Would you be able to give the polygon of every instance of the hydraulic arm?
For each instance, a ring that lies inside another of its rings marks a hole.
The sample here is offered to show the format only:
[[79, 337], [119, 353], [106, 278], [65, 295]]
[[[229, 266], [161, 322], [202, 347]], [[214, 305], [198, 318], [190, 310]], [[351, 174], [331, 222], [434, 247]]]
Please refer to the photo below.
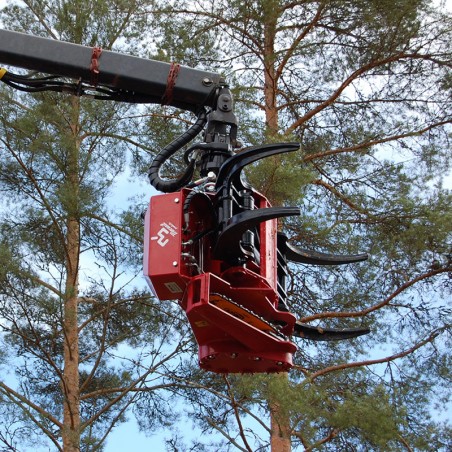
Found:
[[[144, 274], [155, 294], [161, 300], [178, 300], [190, 323], [199, 346], [199, 363], [202, 368], [216, 372], [278, 372], [292, 368], [292, 358], [297, 348], [290, 338], [296, 336], [313, 340], [349, 339], [369, 332], [368, 328], [344, 329], [321, 328], [301, 323], [289, 311], [286, 284], [289, 262], [317, 265], [349, 264], [365, 260], [366, 254], [336, 256], [297, 248], [278, 229], [277, 222], [279, 218], [301, 215], [299, 207], [273, 207], [264, 196], [247, 183], [243, 174], [244, 168], [260, 159], [281, 153], [296, 152], [299, 148], [298, 143], [279, 143], [241, 149], [237, 139], [238, 123], [233, 111], [233, 97], [227, 84], [220, 75], [178, 65], [143, 59], [117, 53], [4, 30], [0, 30], [0, 62], [49, 75], [20, 75], [1, 68], [0, 79], [11, 87], [30, 92], [52, 90], [80, 96], [88, 95], [100, 100], [155, 103], [192, 111], [198, 117], [187, 131], [159, 152], [149, 167], [149, 178], [152, 185], [164, 194], [152, 196], [145, 218], [144, 257]], [[168, 180], [161, 176], [161, 168], [173, 155], [184, 148], [185, 170], [178, 178]], [[191, 143], [199, 134], [202, 138], [198, 143]], [[196, 169], [199, 174], [199, 180], [193, 180]]]
[[50, 89], [80, 95], [92, 92], [104, 99], [108, 98], [131, 102], [142, 102], [164, 104], [195, 112], [200, 106], [210, 106], [214, 103], [217, 90], [222, 83], [221, 78], [218, 74], [194, 69], [176, 64], [170, 64], [158, 61], [139, 58], [97, 48], [91, 48], [80, 45], [33, 36], [0, 29], [0, 63], [6, 64], [57, 76], [68, 77], [78, 81], [72, 84], [53, 78], [45, 78], [15, 77], [6, 73], [2, 81], [33, 90]]

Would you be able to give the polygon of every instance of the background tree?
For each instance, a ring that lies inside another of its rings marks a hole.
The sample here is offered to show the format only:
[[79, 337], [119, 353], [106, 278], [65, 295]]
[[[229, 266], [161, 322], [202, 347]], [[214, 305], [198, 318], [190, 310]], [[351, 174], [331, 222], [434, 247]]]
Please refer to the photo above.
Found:
[[[12, 450], [19, 438], [46, 438], [59, 448], [91, 450], [101, 447], [110, 431], [133, 406], [144, 430], [170, 423], [175, 415], [173, 396], [186, 399], [181, 408], [205, 433], [220, 432], [223, 441], [214, 436], [197, 439], [193, 448], [255, 450], [266, 447], [273, 432], [267, 421], [270, 406], [277, 406], [284, 443], [307, 450], [395, 449], [446, 450], [450, 431], [430, 414], [447, 404], [450, 365], [449, 310], [445, 301], [450, 294], [451, 197], [441, 180], [449, 169], [450, 85], [450, 18], [426, 2], [398, 2], [299, 2], [267, 1], [163, 3], [55, 3], [29, 2], [3, 10], [3, 24], [8, 28], [115, 50], [126, 40], [130, 51], [224, 72], [236, 91], [242, 138], [248, 145], [273, 140], [298, 140], [302, 145], [299, 153], [265, 161], [250, 170], [249, 179], [276, 204], [295, 203], [303, 207], [303, 217], [284, 223], [286, 234], [305, 247], [339, 253], [370, 252], [370, 262], [346, 268], [293, 267], [290, 287], [291, 307], [305, 322], [318, 322], [330, 326], [354, 326], [361, 321], [372, 328], [372, 335], [357, 341], [335, 344], [300, 344], [296, 367], [288, 378], [217, 376], [200, 372], [193, 354], [195, 349], [179, 310], [158, 304], [132, 280], [141, 241], [138, 208], [120, 214], [106, 206], [107, 193], [126, 161], [125, 143], [134, 150], [132, 162], [139, 173], [158, 139], [164, 139], [176, 116], [171, 110], [139, 109], [43, 94], [32, 98], [3, 90], [0, 177], [5, 206], [1, 220], [1, 316], [6, 355], [1, 360], [16, 371], [1, 383], [1, 412], [9, 422], [1, 425], [0, 440]], [[167, 445], [174, 450], [184, 448], [184, 439], [176, 434]], [[145, 30], [151, 29], [153, 42], [149, 43]]]
[[[0, 393], [0, 441], [3, 450], [18, 450], [42, 444], [55, 450], [101, 450], [111, 430], [126, 419], [126, 413], [152, 408], [153, 413], [146, 423], [147, 431], [172, 419], [169, 393], [163, 391], [176, 385], [165, 377], [180, 366], [179, 355], [192, 346], [187, 327], [171, 303], [162, 308], [143, 286], [141, 272], [142, 236], [140, 215], [145, 205], [120, 206], [111, 197], [112, 189], [124, 172], [130, 159], [127, 149], [137, 145], [137, 134], [144, 126], [147, 113], [123, 104], [105, 103], [52, 93], [24, 94], [2, 86], [0, 113], [0, 189], [2, 194], [0, 217], [0, 318], [2, 347]], [[45, 2], [32, 0], [10, 5], [2, 10], [1, 20], [5, 28], [105, 49], [122, 49], [131, 52], [143, 52], [139, 38], [148, 20], [140, 12], [147, 2], [98, 1]]]
[[[442, 425], [438, 411], [446, 409], [449, 395], [450, 375], [445, 366], [450, 362], [450, 309], [447, 304], [451, 286], [451, 195], [443, 182], [450, 169], [451, 20], [444, 6], [425, 1], [302, 1], [262, 0], [258, 1], [178, 2], [170, 8], [162, 8], [160, 14], [187, 26], [184, 34], [214, 33], [216, 39], [212, 58], [208, 53], [202, 63], [225, 71], [235, 90], [241, 116], [250, 128], [242, 131], [246, 143], [257, 144], [271, 140], [298, 140], [302, 146], [298, 154], [265, 159], [249, 171], [249, 180], [276, 204], [300, 204], [304, 215], [283, 225], [288, 235], [303, 247], [339, 253], [369, 252], [370, 260], [363, 264], [338, 268], [292, 267], [291, 307], [303, 321], [343, 327], [364, 323], [372, 328], [372, 334], [359, 340], [335, 344], [300, 344], [297, 369], [291, 373], [290, 380], [229, 377], [227, 385], [218, 380], [221, 395], [233, 394], [243, 413], [260, 406], [267, 415], [273, 399], [277, 401], [283, 420], [290, 419], [289, 431], [281, 431], [304, 449], [348, 450], [360, 447], [405, 450], [447, 450], [449, 427]], [[253, 447], [243, 441], [252, 437], [234, 420], [240, 410], [218, 410], [215, 425], [231, 441], [243, 433], [240, 447], [245, 450]], [[210, 403], [201, 410], [202, 400], [197, 398], [196, 407], [204, 413], [200, 425], [211, 419]], [[235, 424], [236, 437], [229, 430]]]

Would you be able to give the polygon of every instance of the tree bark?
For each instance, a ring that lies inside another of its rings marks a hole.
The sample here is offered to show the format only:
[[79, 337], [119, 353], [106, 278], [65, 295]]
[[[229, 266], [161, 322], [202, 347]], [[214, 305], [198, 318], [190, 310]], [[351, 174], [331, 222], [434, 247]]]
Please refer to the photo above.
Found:
[[[279, 0], [270, 0], [264, 3], [264, 86], [265, 110], [266, 133], [269, 138], [277, 135], [279, 130], [278, 121], [277, 94], [277, 86], [278, 82], [277, 77], [275, 51], [275, 38], [277, 30], [277, 23], [279, 11]], [[270, 443], [272, 452], [291, 452], [290, 420], [286, 414], [282, 412], [277, 400], [270, 400], [269, 405], [270, 409], [271, 431]], [[276, 375], [272, 378], [288, 378], [287, 372], [281, 375]]]
[[79, 362], [78, 329], [77, 313], [78, 309], [78, 278], [77, 274], [78, 264], [79, 234], [79, 225], [77, 220], [73, 219], [68, 219], [68, 235], [67, 239], [68, 245], [68, 275], [66, 285], [66, 297], [64, 309], [64, 332], [65, 336], [64, 345], [64, 372], [63, 377], [64, 411], [63, 430], [62, 434], [63, 440], [63, 447], [65, 452], [74, 452], [79, 451], [80, 437], [80, 405], [79, 382], [79, 373], [78, 366]]
[[271, 419], [271, 439], [270, 437], [271, 452], [291, 452], [291, 438], [290, 419], [284, 414], [286, 413], [281, 413], [279, 405], [276, 402], [271, 405], [270, 409]]
[[[270, 438], [270, 448], [271, 452], [291, 452], [292, 448], [290, 421], [290, 417], [281, 407], [277, 400], [269, 400], [270, 412], [270, 427], [271, 431]], [[288, 379], [288, 373], [286, 372], [279, 374], [275, 374], [270, 378], [284, 379]]]
[[64, 369], [62, 387], [63, 385], [64, 407], [63, 430], [62, 434], [63, 442], [63, 448], [65, 452], [78, 452], [80, 448], [80, 402], [79, 367], [78, 308], [79, 286], [78, 277], [80, 246], [80, 233], [79, 204], [78, 200], [79, 194], [79, 154], [80, 144], [78, 136], [79, 128], [78, 124], [79, 110], [79, 100], [74, 97], [72, 101], [71, 144], [68, 154], [67, 179], [68, 189], [64, 201], [66, 205], [67, 218], [66, 257], [66, 270], [67, 274], [64, 305]]
[[264, 56], [264, 91], [265, 107], [266, 133], [270, 136], [278, 132], [278, 120], [277, 97], [277, 81], [275, 65], [275, 41], [277, 21], [279, 6], [279, 1], [268, 1], [264, 7]]

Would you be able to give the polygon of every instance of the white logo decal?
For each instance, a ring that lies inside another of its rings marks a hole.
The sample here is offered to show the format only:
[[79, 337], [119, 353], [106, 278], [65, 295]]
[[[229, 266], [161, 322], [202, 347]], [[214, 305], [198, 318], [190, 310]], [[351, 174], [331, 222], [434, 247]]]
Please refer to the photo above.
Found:
[[157, 236], [151, 237], [151, 240], [157, 240], [157, 243], [162, 247], [163, 247], [168, 243], [169, 239], [169, 238], [165, 237], [169, 234], [169, 231], [165, 228], [163, 227], [158, 231]]
[[170, 238], [169, 236], [173, 237], [177, 235], [177, 229], [175, 225], [171, 223], [161, 223], [160, 225], [161, 227], [156, 236], [152, 236], [150, 240], [156, 240], [158, 244], [162, 247], [164, 247], [169, 242]]

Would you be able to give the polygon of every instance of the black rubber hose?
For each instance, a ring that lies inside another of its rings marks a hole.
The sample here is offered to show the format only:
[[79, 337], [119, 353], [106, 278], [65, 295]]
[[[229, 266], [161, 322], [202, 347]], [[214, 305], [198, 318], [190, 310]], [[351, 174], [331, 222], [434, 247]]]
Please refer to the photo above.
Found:
[[179, 178], [171, 180], [165, 180], [160, 177], [160, 169], [165, 162], [170, 158], [179, 150], [197, 136], [203, 129], [207, 121], [207, 112], [204, 107], [198, 114], [196, 122], [186, 131], [172, 142], [163, 148], [157, 155], [149, 168], [148, 175], [151, 185], [161, 192], [169, 193], [179, 190], [190, 182], [194, 171], [194, 162], [190, 163], [184, 173]]
[[191, 203], [194, 197], [201, 196], [208, 201], [208, 205], [210, 212], [211, 217], [215, 219], [216, 224], [216, 212], [214, 208], [210, 197], [204, 193], [195, 191], [190, 191], [186, 197], [183, 206], [183, 212], [184, 224], [183, 228], [185, 232], [189, 232], [190, 209]]

